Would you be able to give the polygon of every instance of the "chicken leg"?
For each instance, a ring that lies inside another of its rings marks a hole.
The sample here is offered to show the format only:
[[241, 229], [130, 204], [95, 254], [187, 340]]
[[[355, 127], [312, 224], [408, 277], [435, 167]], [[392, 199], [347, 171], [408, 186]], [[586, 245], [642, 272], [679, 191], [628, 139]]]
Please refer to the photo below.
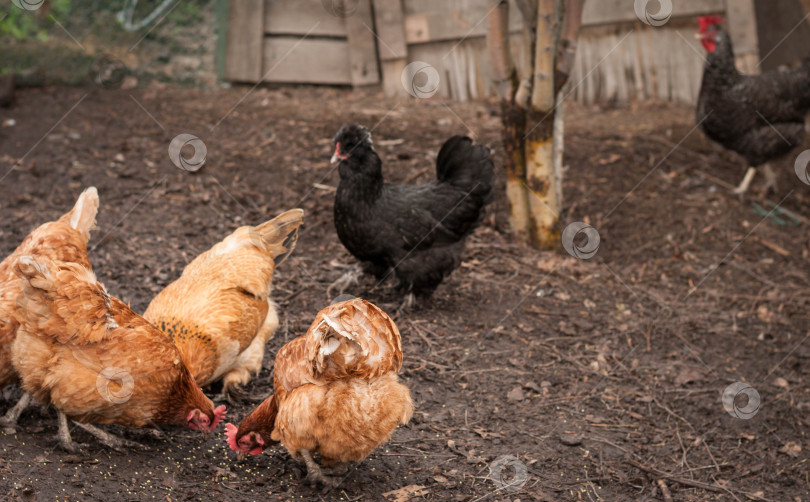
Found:
[[324, 475], [320, 467], [312, 458], [311, 454], [308, 450], [302, 449], [300, 453], [307, 467], [307, 480], [312, 483], [319, 483], [332, 488], [336, 487], [343, 481], [341, 479]]
[[771, 167], [770, 163], [766, 163], [762, 165], [763, 173], [765, 177], [766, 183], [765, 181], [764, 192], [766, 193], [769, 191], [775, 191], [778, 189], [777, 185], [778, 177], [775, 171]]
[[16, 427], [20, 414], [28, 407], [31, 398], [28, 393], [24, 393], [15, 406], [9, 410], [3, 417], [0, 417], [0, 424], [3, 428], [3, 431], [7, 434], [12, 434], [16, 433]]
[[362, 271], [359, 265], [353, 265], [339, 278], [327, 287], [327, 296], [331, 298], [333, 290], [338, 290], [338, 295], [342, 295], [346, 289], [353, 285], [358, 285]]
[[60, 446], [65, 450], [71, 453], [80, 453], [86, 445], [74, 442], [71, 437], [70, 430], [68, 427], [67, 418], [65, 414], [58, 410], [57, 409], [58, 421], [58, 431], [57, 436]]
[[742, 181], [736, 188], [732, 190], [732, 193], [742, 196], [747, 192], [754, 177], [756, 173], [756, 168], [752, 167], [749, 167]]
[[416, 304], [416, 298], [414, 293], [410, 292], [405, 295], [402, 302], [396, 310], [396, 315], [401, 315], [411, 310]]

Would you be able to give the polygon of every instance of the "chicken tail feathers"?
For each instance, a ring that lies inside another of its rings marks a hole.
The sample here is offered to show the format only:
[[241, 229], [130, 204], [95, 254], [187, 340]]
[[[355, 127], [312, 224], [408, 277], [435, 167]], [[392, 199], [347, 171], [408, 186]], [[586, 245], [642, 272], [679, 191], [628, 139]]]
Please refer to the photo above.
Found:
[[99, 203], [98, 193], [96, 187], [89, 187], [81, 193], [71, 211], [62, 216], [59, 221], [67, 224], [81, 233], [86, 241], [89, 237], [89, 233], [95, 226]]
[[337, 303], [323, 309], [317, 316], [306, 335], [306, 354], [314, 377], [327, 380], [335, 380], [348, 377], [365, 378], [374, 378], [389, 372], [397, 372], [401, 367], [403, 359], [400, 334], [396, 326], [389, 316], [376, 306], [360, 298]]
[[268, 250], [274, 259], [276, 266], [284, 261], [292, 252], [296, 245], [298, 237], [298, 229], [302, 225], [304, 211], [301, 209], [293, 209], [285, 212], [273, 219], [251, 228], [250, 232], [251, 240], [256, 244]]
[[437, 179], [442, 182], [453, 184], [472, 196], [482, 197], [484, 203], [490, 203], [494, 176], [494, 165], [491, 159], [489, 149], [482, 145], [474, 145], [469, 137], [457, 135], [447, 140], [440, 149], [436, 164]]

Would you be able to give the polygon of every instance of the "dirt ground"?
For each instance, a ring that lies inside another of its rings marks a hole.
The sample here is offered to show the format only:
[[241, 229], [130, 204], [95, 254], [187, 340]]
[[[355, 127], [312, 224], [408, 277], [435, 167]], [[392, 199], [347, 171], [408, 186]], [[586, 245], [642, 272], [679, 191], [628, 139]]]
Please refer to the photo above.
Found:
[[[98, 228], [91, 236], [91, 261], [108, 290], [142, 313], [152, 296], [179, 275], [184, 265], [240, 225], [259, 223], [291, 207], [303, 207], [306, 221], [295, 254], [277, 270], [273, 297], [280, 304], [281, 327], [269, 344], [263, 371], [247, 390], [269, 395], [273, 356], [286, 341], [304, 332], [317, 312], [330, 302], [325, 289], [353, 260], [335, 237], [331, 205], [338, 176], [329, 164], [332, 136], [342, 122], [355, 121], [372, 127], [388, 181], [428, 180], [438, 148], [449, 135], [470, 131], [494, 149], [498, 171], [497, 195], [484, 223], [469, 240], [462, 266], [441, 285], [430, 302], [395, 319], [402, 333], [405, 358], [402, 377], [412, 390], [417, 410], [412, 421], [352, 471], [339, 487], [327, 493], [304, 484], [305, 470], [278, 447], [238, 464], [219, 430], [207, 442], [191, 430], [173, 429], [165, 442], [136, 430], [109, 429], [150, 447], [147, 451], [109, 451], [78, 429], [73, 436], [89, 445], [83, 455], [70, 455], [57, 448], [55, 413], [35, 408], [23, 415], [17, 435], [0, 435], [0, 499], [21, 500], [499, 500], [521, 501], [730, 500], [807, 501], [810, 488], [808, 457], [810, 417], [810, 280], [808, 268], [810, 188], [793, 175], [793, 157], [776, 164], [781, 177], [777, 193], [740, 200], [727, 189], [743, 176], [742, 160], [710, 143], [697, 129], [691, 109], [658, 104], [619, 109], [567, 107], [565, 203], [562, 225], [582, 220], [598, 230], [602, 245], [593, 259], [575, 259], [562, 249], [543, 253], [518, 244], [509, 236], [496, 104], [402, 101], [332, 89], [232, 89], [213, 93], [175, 88], [154, 87], [128, 92], [89, 88], [43, 88], [20, 91], [12, 109], [0, 109], [0, 119], [16, 120], [0, 132], [0, 193], [0, 253], [9, 254], [32, 228], [65, 212], [85, 186], [97, 186], [101, 200]], [[208, 148], [205, 167], [194, 173], [175, 168], [166, 152], [171, 139], [182, 132], [199, 136]], [[738, 380], [752, 385], [762, 398], [757, 414], [747, 420], [725, 411], [720, 394]], [[396, 301], [391, 282], [378, 288], [368, 279], [348, 292], [382, 304]], [[20, 391], [6, 388], [0, 401], [0, 413], [11, 406]], [[766, 198], [799, 215], [799, 225], [783, 213], [772, 213]], [[229, 407], [229, 419], [237, 423], [253, 406]]]

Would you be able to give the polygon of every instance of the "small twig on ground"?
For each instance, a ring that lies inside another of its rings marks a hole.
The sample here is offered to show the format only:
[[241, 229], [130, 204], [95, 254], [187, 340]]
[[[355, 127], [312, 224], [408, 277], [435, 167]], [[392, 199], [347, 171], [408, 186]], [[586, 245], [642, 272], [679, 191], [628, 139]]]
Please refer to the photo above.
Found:
[[659, 478], [657, 481], [657, 485], [658, 485], [662, 493], [665, 502], [672, 502], [673, 500], [672, 496], [666, 484], [663, 479]]
[[722, 492], [732, 494], [735, 499], [739, 500], [729, 489], [715, 484], [710, 484], [685, 478], [666, 473], [667, 472], [660, 471], [654, 468], [645, 466], [639, 462], [631, 459], [625, 459], [626, 462], [655, 477], [665, 479], [684, 485], [716, 492]]

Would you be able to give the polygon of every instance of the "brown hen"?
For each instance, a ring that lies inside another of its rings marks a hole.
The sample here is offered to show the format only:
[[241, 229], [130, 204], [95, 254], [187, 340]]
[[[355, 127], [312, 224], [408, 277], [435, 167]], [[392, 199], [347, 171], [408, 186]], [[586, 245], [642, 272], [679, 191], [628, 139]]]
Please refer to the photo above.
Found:
[[241, 389], [261, 368], [266, 343], [276, 330], [279, 322], [275, 304], [270, 299], [274, 269], [294, 250], [299, 228], [303, 221], [303, 210], [292, 209], [269, 221], [255, 227], [243, 226], [222, 241], [193, 260], [184, 270], [180, 278], [170, 284], [153, 299], [144, 314], [145, 318], [171, 336], [198, 384], [202, 386], [223, 379], [223, 394], [231, 401], [242, 396]]
[[44, 404], [53, 405], [59, 413], [59, 444], [69, 451], [77, 450], [67, 427], [68, 417], [113, 448], [130, 444], [92, 426], [87, 422], [112, 423], [134, 427], [157, 427], [167, 425], [184, 425], [209, 433], [225, 415], [225, 406], [214, 408], [212, 401], [205, 396], [182, 361], [181, 355], [168, 336], [150, 324], [119, 300], [108, 295], [91, 270], [79, 264], [53, 261], [47, 258], [26, 255], [18, 258], [13, 270], [22, 280], [23, 291], [14, 316], [19, 325], [17, 336], [12, 346], [12, 361], [21, 379], [24, 390]]
[[276, 356], [274, 374], [274, 393], [244, 419], [238, 428], [230, 423], [225, 426], [229, 445], [241, 458], [248, 454], [258, 454], [275, 441], [280, 441], [292, 456], [307, 463], [308, 480], [335, 486], [340, 480], [325, 475], [321, 468], [312, 458], [312, 453], [319, 452], [323, 466], [332, 466], [332, 472], [337, 472], [343, 463], [363, 460], [374, 448], [387, 441], [398, 423], [406, 424], [414, 411], [409, 389], [398, 381], [397, 373], [402, 363], [401, 339], [397, 327], [385, 313], [374, 305], [360, 298], [330, 305], [319, 313], [306, 334], [286, 344]]
[[[33, 230], [23, 241], [0, 265], [0, 389], [18, 382], [18, 376], [11, 363], [11, 346], [16, 336], [18, 325], [13, 316], [22, 287], [21, 283], [13, 271], [13, 264], [23, 255], [43, 256], [55, 260], [77, 263], [89, 269], [91, 268], [87, 251], [87, 246], [90, 230], [94, 228], [99, 202], [96, 187], [90, 187], [84, 190], [71, 210], [55, 221], [46, 223]], [[28, 405], [30, 398], [26, 393], [20, 400], [0, 421], [6, 432], [13, 433], [20, 414]]]

